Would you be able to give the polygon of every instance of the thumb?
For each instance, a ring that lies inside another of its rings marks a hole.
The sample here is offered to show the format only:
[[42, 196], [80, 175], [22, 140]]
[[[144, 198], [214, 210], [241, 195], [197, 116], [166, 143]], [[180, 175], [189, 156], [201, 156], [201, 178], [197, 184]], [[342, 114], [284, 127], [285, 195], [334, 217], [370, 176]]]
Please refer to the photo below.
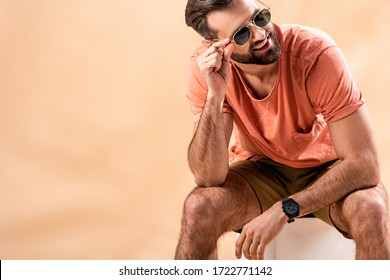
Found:
[[228, 62], [229, 64], [231, 57], [231, 55], [233, 51], [234, 47], [234, 43], [229, 43], [226, 47], [225, 45], [224, 52], [224, 61]]

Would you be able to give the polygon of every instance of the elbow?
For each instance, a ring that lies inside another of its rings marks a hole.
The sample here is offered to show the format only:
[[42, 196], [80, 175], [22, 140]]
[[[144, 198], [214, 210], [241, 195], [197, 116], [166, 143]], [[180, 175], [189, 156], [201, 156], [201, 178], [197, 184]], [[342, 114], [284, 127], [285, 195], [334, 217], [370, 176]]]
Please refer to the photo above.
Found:
[[370, 187], [377, 186], [380, 182], [380, 170], [379, 165], [377, 166], [369, 166], [371, 167], [367, 169], [365, 173], [366, 179], [366, 185]]
[[368, 159], [360, 159], [360, 161], [362, 161], [366, 163], [361, 168], [359, 172], [364, 183], [365, 187], [372, 187], [377, 186], [380, 182], [380, 167], [378, 159], [376, 157], [372, 157]]
[[226, 176], [198, 176], [195, 175], [195, 182], [198, 187], [215, 187], [220, 186], [225, 183], [227, 175], [226, 173]]
[[368, 161], [370, 168], [368, 168], [368, 169], [370, 173], [368, 174], [369, 182], [369, 186], [377, 186], [380, 182], [381, 178], [380, 170], [380, 166], [378, 157], [377, 153], [373, 153]]
[[353, 185], [358, 189], [363, 188], [376, 187], [380, 182], [380, 168], [378, 155], [375, 149], [363, 149], [355, 152], [349, 153], [344, 157], [340, 157], [341, 160], [345, 165], [346, 170], [350, 177], [354, 181]]
[[227, 163], [226, 166], [211, 167], [205, 168], [194, 168], [194, 167], [190, 165], [191, 170], [194, 175], [195, 182], [198, 187], [214, 187], [223, 185], [225, 182], [229, 172], [229, 167]]

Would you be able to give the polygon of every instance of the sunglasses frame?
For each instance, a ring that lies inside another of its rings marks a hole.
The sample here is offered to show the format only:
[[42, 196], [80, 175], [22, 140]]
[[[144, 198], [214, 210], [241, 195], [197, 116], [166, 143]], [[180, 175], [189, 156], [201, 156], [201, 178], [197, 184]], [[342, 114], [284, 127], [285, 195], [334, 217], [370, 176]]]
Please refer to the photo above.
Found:
[[[267, 8], [259, 10], [259, 12], [255, 14], [252, 18], [251, 22], [249, 23], [245, 26], [240, 27], [239, 29], [235, 31], [232, 37], [232, 38], [231, 42], [237, 44], [235, 45], [241, 46], [247, 43], [249, 39], [245, 42], [242, 44], [238, 44], [234, 39], [234, 38], [238, 32], [242, 30], [244, 28], [248, 28], [248, 29], [250, 33], [249, 25], [252, 24], [259, 28], [263, 28], [265, 25], [261, 27], [257, 25], [256, 24], [254, 20], [257, 16], [265, 10], [266, 10], [269, 12], [270, 16], [269, 22], [267, 24], [271, 21], [271, 18], [270, 7], [264, 3], [259, 0], [256, 0]], [[220, 40], [218, 39], [214, 39], [212, 40], [216, 42]]]
[[[249, 25], [253, 24], [255, 26], [259, 28], [263, 28], [265, 26], [271, 21], [271, 16], [270, 9], [267, 5], [263, 4], [268, 8], [261, 10], [253, 16], [252, 20], [246, 25], [241, 27], [233, 34], [232, 38], [232, 42], [233, 42], [237, 45], [241, 46], [245, 44], [249, 41], [251, 31], [249, 27]], [[263, 26], [258, 26], [255, 22], [255, 18], [261, 14], [266, 10], [269, 13], [270, 17], [267, 23]], [[249, 35], [249, 37], [244, 43], [240, 44], [236, 42], [235, 38], [237, 34], [237, 33], [241, 32], [244, 28], [248, 29]]]

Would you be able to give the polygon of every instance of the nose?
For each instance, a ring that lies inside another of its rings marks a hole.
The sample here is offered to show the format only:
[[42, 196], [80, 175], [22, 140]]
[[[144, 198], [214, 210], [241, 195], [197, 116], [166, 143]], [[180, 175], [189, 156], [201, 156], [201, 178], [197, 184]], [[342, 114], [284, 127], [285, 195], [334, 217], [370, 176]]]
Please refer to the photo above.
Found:
[[249, 25], [249, 26], [251, 33], [251, 39], [254, 41], [261, 41], [267, 38], [267, 31], [263, 28], [256, 26], [252, 21]]

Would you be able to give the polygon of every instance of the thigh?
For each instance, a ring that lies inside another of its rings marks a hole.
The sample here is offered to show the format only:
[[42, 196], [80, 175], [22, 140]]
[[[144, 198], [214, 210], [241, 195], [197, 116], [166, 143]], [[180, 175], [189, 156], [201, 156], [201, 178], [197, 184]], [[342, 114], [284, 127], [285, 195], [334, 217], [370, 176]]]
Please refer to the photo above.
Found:
[[228, 175], [223, 185], [216, 187], [198, 187], [190, 194], [189, 199], [192, 199], [196, 204], [201, 205], [201, 214], [205, 220], [208, 215], [211, 222], [222, 227], [223, 231], [228, 231], [240, 229], [247, 223], [256, 217], [260, 214], [260, 207], [255, 194], [245, 179], [235, 172], [229, 171]]
[[274, 163], [275, 167], [263, 160], [255, 161], [246, 160], [246, 161], [237, 162], [230, 167], [232, 171], [236, 172], [245, 179], [253, 190], [259, 202], [261, 213], [265, 212], [267, 210], [278, 201], [289, 196], [288, 187], [290, 185], [290, 181], [288, 177], [285, 173], [288, 173], [290, 168], [286, 166], [282, 166], [287, 170], [281, 170], [281, 165]]

